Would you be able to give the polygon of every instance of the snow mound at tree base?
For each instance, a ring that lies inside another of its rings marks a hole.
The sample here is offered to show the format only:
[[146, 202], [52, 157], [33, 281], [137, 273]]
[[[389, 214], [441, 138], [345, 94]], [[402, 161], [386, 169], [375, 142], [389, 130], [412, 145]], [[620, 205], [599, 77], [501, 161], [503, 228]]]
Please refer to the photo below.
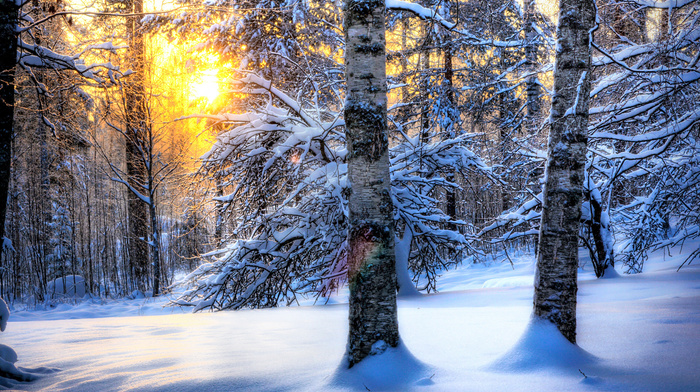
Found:
[[488, 366], [486, 370], [501, 372], [528, 372], [543, 369], [550, 369], [560, 370], [564, 372], [579, 373], [587, 367], [598, 363], [599, 359], [566, 339], [559, 331], [556, 326], [549, 321], [533, 317], [522, 336], [512, 349]]
[[432, 378], [435, 373], [434, 368], [416, 359], [401, 341], [398, 346], [394, 348], [389, 347], [379, 355], [371, 355], [349, 369], [347, 360], [343, 359], [333, 375], [330, 384], [330, 388], [336, 388], [365, 391], [369, 390], [373, 391], [400, 390], [409, 389], [413, 386], [429, 385], [433, 384]]
[[603, 276], [599, 279], [610, 279], [621, 278], [620, 274], [616, 271], [614, 267], [610, 266], [608, 266], [605, 270]]

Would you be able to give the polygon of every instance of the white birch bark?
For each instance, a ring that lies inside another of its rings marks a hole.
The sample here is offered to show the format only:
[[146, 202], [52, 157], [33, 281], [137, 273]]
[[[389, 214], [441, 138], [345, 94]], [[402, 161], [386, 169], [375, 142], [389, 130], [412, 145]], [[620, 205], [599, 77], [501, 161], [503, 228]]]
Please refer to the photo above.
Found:
[[545, 172], [545, 182], [536, 275], [535, 279], [534, 316], [552, 321], [569, 341], [576, 343], [576, 308], [578, 253], [578, 235], [586, 158], [591, 59], [591, 40], [596, 21], [596, 8], [593, 0], [560, 0], [559, 24], [557, 30], [557, 46], [554, 76], [554, 94], [552, 100], [548, 154]]
[[348, 148], [348, 176], [351, 187], [349, 199], [349, 235], [348, 278], [350, 291], [349, 304], [349, 334], [346, 355], [349, 368], [369, 355], [381, 353], [386, 347], [396, 347], [399, 343], [396, 297], [396, 282], [394, 240], [393, 205], [390, 195], [390, 186], [387, 123], [386, 114], [387, 109], [385, 56], [385, 6], [383, 1], [373, 0], [346, 0], [344, 12], [346, 45], [345, 64], [346, 68], [347, 94], [345, 110], [346, 132]]

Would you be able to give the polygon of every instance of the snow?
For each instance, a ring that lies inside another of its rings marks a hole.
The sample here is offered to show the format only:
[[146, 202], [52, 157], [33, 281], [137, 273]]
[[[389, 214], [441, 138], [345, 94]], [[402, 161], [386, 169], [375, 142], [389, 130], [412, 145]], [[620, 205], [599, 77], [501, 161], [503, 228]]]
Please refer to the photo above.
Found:
[[578, 346], [568, 341], [557, 329], [555, 325], [548, 321], [542, 319], [532, 318], [520, 339], [512, 349], [488, 366], [488, 369], [500, 372], [523, 372], [549, 368], [569, 372], [575, 372], [579, 369], [595, 364], [598, 359]]
[[438, 282], [441, 293], [399, 299], [399, 323], [402, 340], [398, 348], [389, 348], [348, 370], [342, 365], [347, 331], [346, 289], [330, 301], [333, 305], [191, 314], [177, 308], [163, 308], [166, 299], [92, 300], [61, 304], [46, 310], [13, 309], [13, 317], [1, 339], [19, 355], [18, 365], [39, 369], [40, 379], [27, 383], [4, 381], [16, 388], [31, 391], [229, 391], [233, 390], [268, 391], [292, 390], [317, 391], [397, 390], [408, 391], [598, 391], [691, 391], [700, 387], [700, 265], [694, 263], [676, 272], [676, 268], [700, 243], [696, 242], [666, 253], [651, 254], [643, 274], [625, 275], [611, 279], [595, 279], [589, 262], [579, 271], [578, 346], [571, 345], [548, 324], [531, 320], [534, 262], [532, 254], [511, 252], [512, 265], [505, 258], [482, 264], [467, 263], [443, 275]]
[[333, 375], [328, 387], [335, 389], [366, 390], [391, 390], [402, 389], [433, 384], [431, 377], [435, 374], [433, 368], [417, 359], [406, 347], [402, 341], [396, 348], [389, 347], [385, 342], [380, 340], [372, 346], [372, 355], [352, 368], [348, 370], [345, 361], [341, 362]]
[[395, 243], [396, 248], [395, 252], [396, 256], [396, 271], [398, 287], [398, 296], [402, 297], [415, 296], [419, 296], [420, 292], [415, 287], [411, 279], [408, 269], [409, 253], [411, 241], [413, 240], [413, 235], [410, 230], [406, 230], [401, 238], [396, 238]]
[[386, 0], [385, 3], [387, 9], [407, 10], [412, 12], [424, 20], [434, 20], [436, 21], [448, 29], [453, 29], [456, 25], [447, 21], [440, 15], [438, 15], [438, 11], [433, 9], [428, 8], [416, 3], [399, 0]]
[[385, 0], [385, 5], [387, 9], [398, 11], [407, 11], [413, 13], [421, 19], [432, 21], [446, 29], [461, 35], [465, 39], [469, 40], [471, 45], [478, 45], [502, 47], [519, 47], [525, 44], [521, 41], [501, 41], [482, 39], [478, 37], [470, 31], [456, 28], [456, 24], [448, 21], [441, 16], [436, 9], [431, 8], [427, 8], [417, 3], [408, 1], [398, 0]]
[[651, 0], [633, 0], [636, 4], [647, 6], [645, 7], [662, 8], [679, 8], [684, 6], [693, 2], [693, 0], [669, 0], [665, 1]]
[[86, 293], [86, 284], [83, 277], [75, 275], [69, 275], [64, 277], [60, 277], [48, 283], [47, 288], [47, 292], [51, 294], [53, 298], [65, 297], [80, 298], [84, 297]]
[[[28, 382], [39, 378], [41, 374], [49, 374], [54, 370], [45, 368], [31, 369], [17, 368], [14, 364], [18, 359], [16, 352], [10, 347], [0, 343], [0, 388], [12, 388], [15, 382]], [[0, 297], [0, 331], [5, 331], [10, 314], [7, 304]]]
[[587, 75], [587, 71], [583, 71], [577, 84], [577, 89], [574, 104], [565, 112], [564, 116], [574, 115], [578, 114], [577, 109], [579, 105], [579, 100], [581, 96], [582, 89], [584, 85]]
[[0, 359], [3, 360], [7, 362], [14, 363], [16, 362], [18, 358], [16, 352], [11, 348], [5, 345], [1, 344], [0, 345]]

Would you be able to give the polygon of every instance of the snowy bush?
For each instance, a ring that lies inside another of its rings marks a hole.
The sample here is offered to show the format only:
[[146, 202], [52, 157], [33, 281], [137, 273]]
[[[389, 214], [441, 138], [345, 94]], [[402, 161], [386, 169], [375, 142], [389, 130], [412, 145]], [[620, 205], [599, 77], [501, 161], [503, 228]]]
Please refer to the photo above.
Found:
[[61, 298], [83, 298], [86, 293], [86, 284], [83, 277], [75, 275], [69, 275], [64, 277], [59, 277], [48, 283], [47, 288], [47, 292], [50, 297], [54, 299]]

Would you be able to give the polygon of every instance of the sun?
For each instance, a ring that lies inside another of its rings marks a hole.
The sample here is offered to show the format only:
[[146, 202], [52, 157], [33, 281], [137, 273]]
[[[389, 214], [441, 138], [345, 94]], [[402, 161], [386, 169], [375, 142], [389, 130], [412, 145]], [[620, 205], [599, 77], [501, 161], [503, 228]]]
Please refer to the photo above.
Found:
[[191, 96], [193, 100], [204, 99], [209, 103], [211, 103], [216, 100], [220, 93], [220, 84], [216, 70], [209, 70], [201, 73], [191, 85]]

